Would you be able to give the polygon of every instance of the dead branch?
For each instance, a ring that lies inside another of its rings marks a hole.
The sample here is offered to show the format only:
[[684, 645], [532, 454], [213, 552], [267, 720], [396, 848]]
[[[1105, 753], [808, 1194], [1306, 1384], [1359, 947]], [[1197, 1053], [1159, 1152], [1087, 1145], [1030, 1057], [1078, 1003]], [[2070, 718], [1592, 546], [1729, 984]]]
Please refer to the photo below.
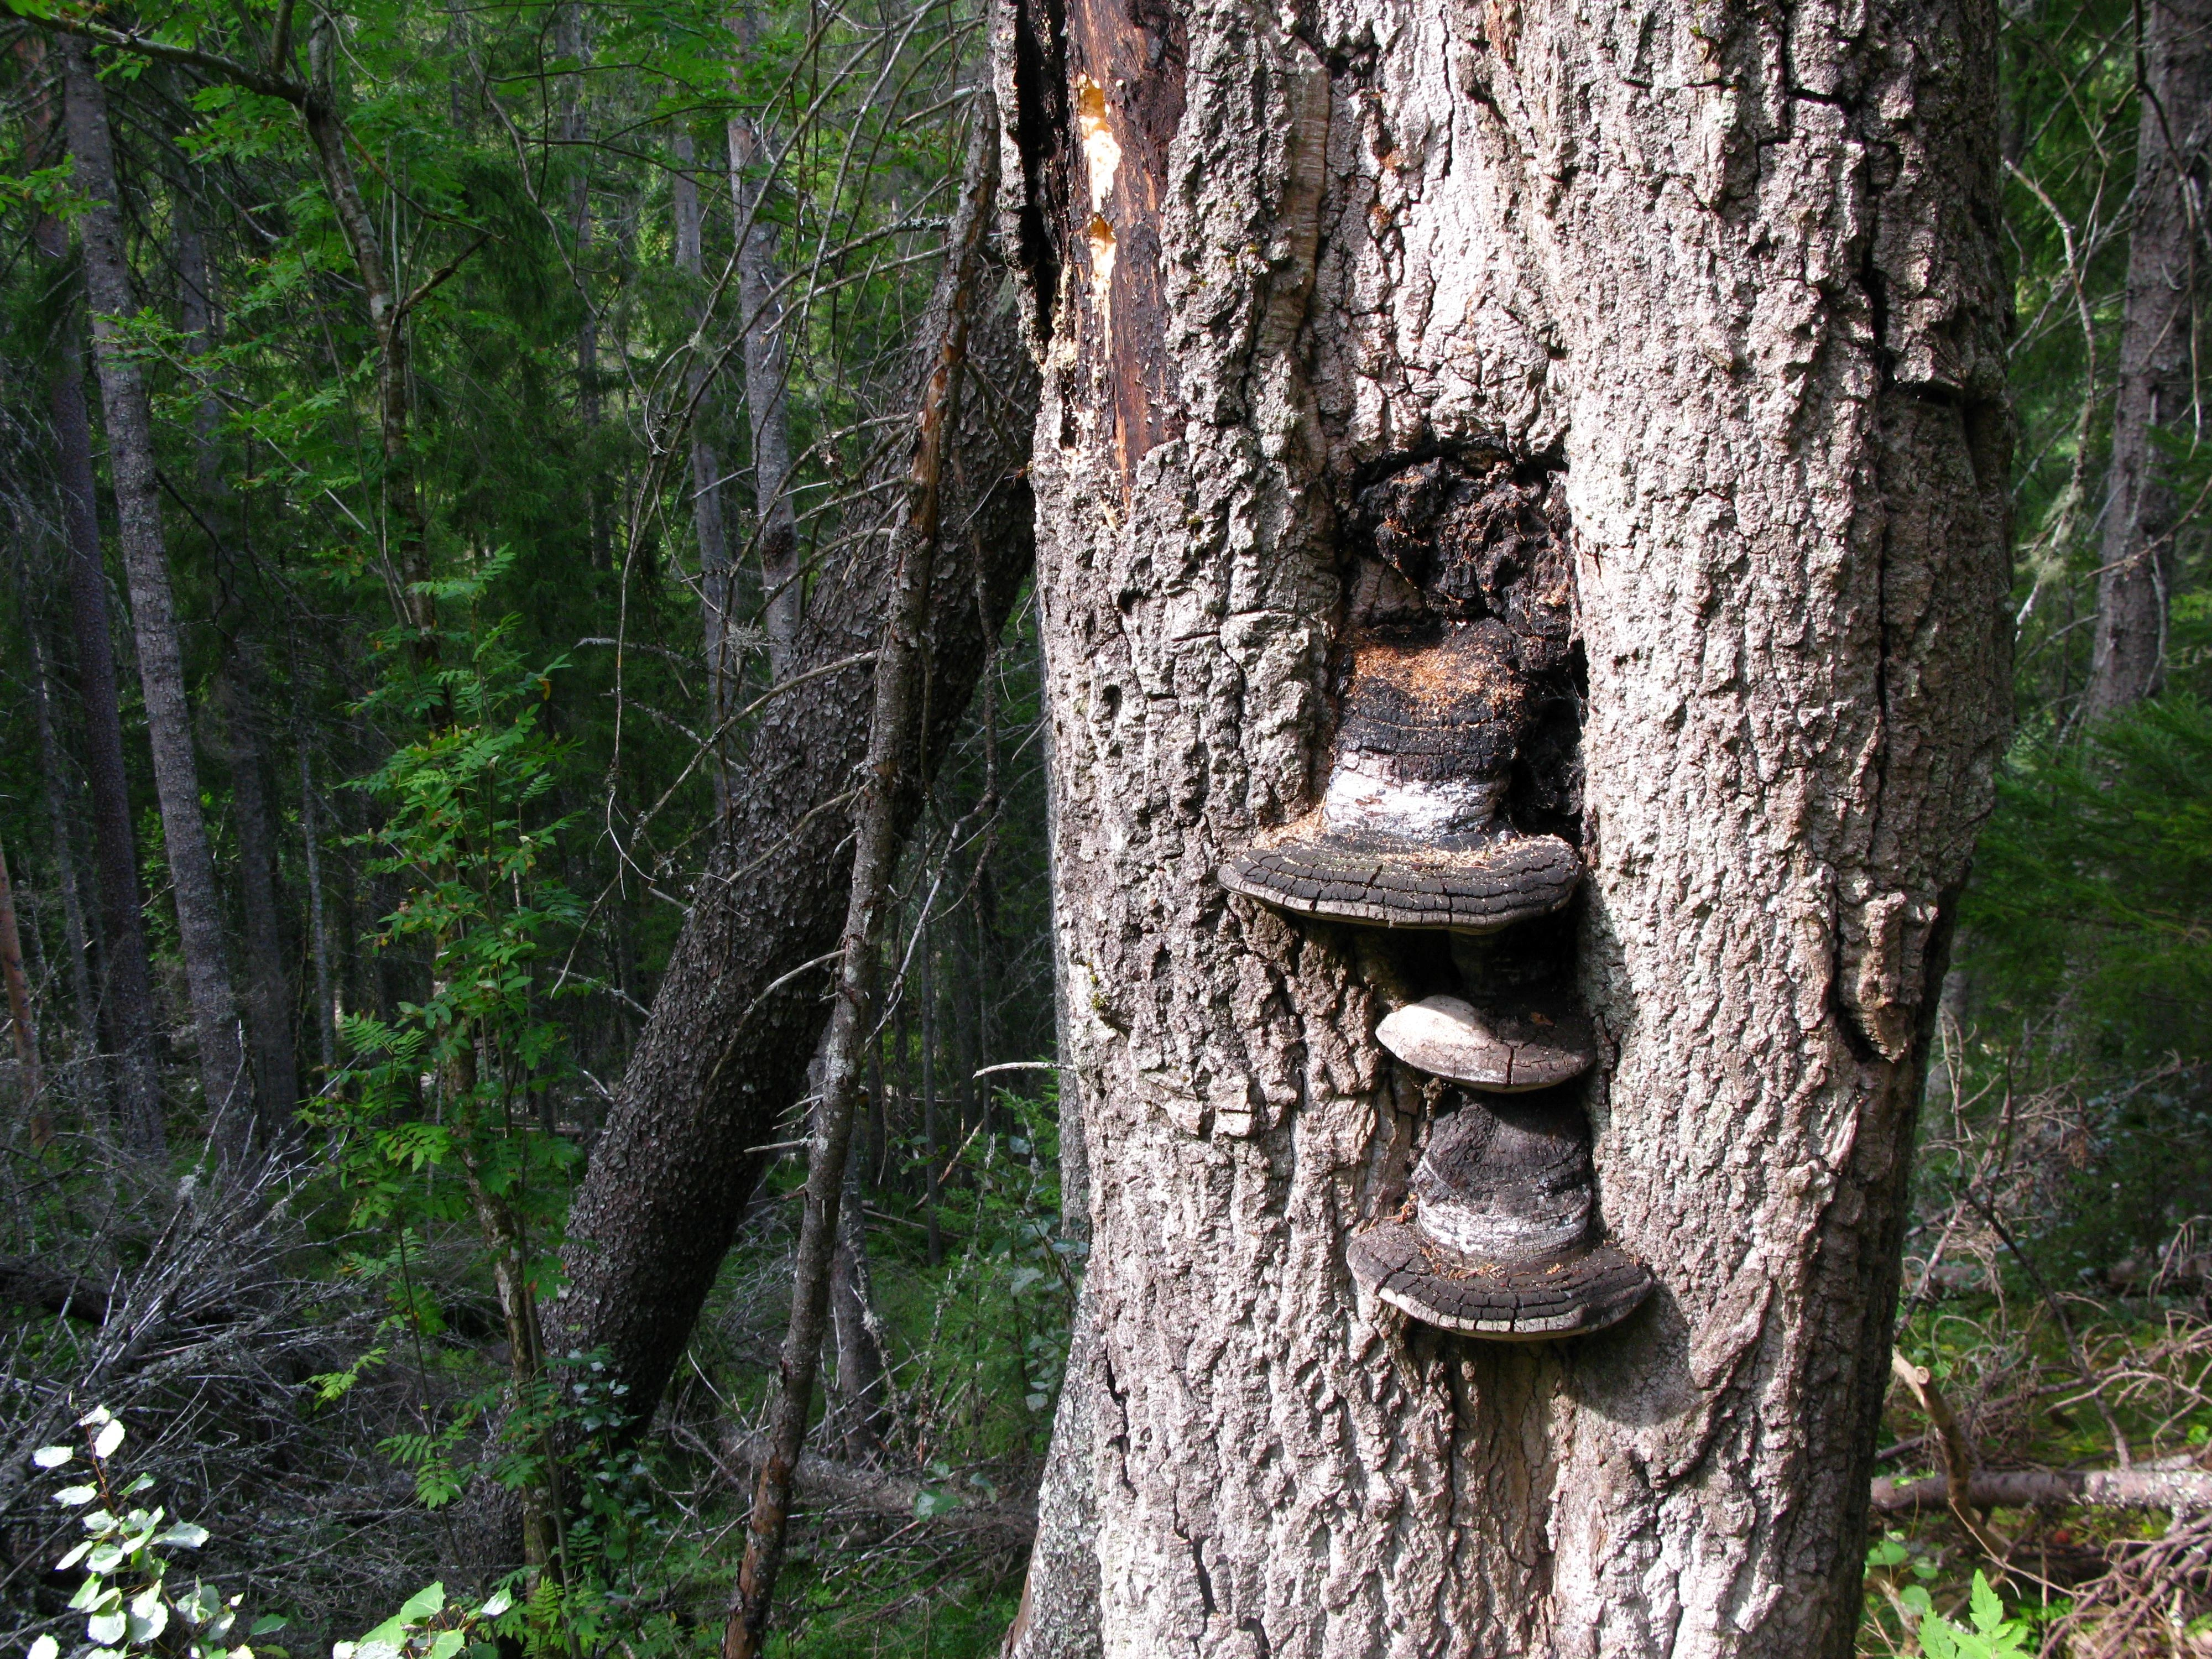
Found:
[[2212, 1474], [2197, 1469], [2149, 1469], [2139, 1467], [2133, 1469], [2065, 1470], [2040, 1468], [1974, 1471], [1962, 1489], [1954, 1488], [1948, 1475], [1936, 1475], [1906, 1482], [1878, 1477], [1872, 1484], [1872, 1509], [1881, 1516], [1902, 1516], [1939, 1505], [1952, 1505], [1960, 1495], [1972, 1509], [2073, 1506], [2104, 1509], [2193, 1510], [2212, 1509]]
[[1978, 1513], [1972, 1492], [1974, 1455], [1971, 1446], [1934, 1382], [1931, 1370], [1911, 1364], [1900, 1351], [1893, 1349], [1892, 1373], [1907, 1387], [1936, 1434], [1944, 1462], [1944, 1474], [1932, 1484], [1938, 1486], [1954, 1518], [1992, 1561], [2002, 1564], [2008, 1552], [2003, 1540], [1995, 1535]]

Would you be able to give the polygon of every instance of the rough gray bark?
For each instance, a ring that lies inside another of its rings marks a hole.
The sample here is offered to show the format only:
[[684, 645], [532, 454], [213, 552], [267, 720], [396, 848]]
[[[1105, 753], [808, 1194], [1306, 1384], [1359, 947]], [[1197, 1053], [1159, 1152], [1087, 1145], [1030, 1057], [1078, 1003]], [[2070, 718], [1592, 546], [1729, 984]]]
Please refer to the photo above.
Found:
[[[736, 763], [723, 834], [693, 890], [692, 905], [569, 1216], [563, 1261], [568, 1291], [548, 1312], [549, 1340], [557, 1350], [607, 1348], [611, 1371], [648, 1413], [671, 1376], [763, 1164], [750, 1148], [773, 1140], [775, 1121], [799, 1095], [825, 1019], [820, 959], [838, 943], [850, 870], [850, 791], [867, 734], [852, 710], [866, 705], [870, 657], [880, 630], [890, 548], [867, 503], [855, 503], [849, 555], [820, 574], [797, 641], [794, 672], [759, 709], [747, 753]], [[974, 373], [963, 398], [943, 516], [945, 530], [929, 640], [929, 716], [921, 764], [909, 769], [896, 807], [900, 836], [909, 830], [986, 659], [985, 643], [1000, 631], [1030, 561], [1030, 497], [1023, 470], [1036, 383], [1015, 337], [1012, 307], [996, 300], [994, 273], [968, 342]], [[924, 318], [915, 385], [924, 379], [948, 319]]]
[[[1995, 9], [1976, 0], [1753, 9], [1330, 0], [1297, 9], [1024, 0], [999, 40], [1015, 213], [1048, 375], [1035, 465], [1055, 790], [1054, 876], [1069, 973], [1070, 1073], [1088, 1127], [1102, 1387], [1092, 1425], [1099, 1647], [1109, 1656], [1845, 1655], [1856, 1625], [1874, 1428], [1884, 1384], [1912, 1124], [1952, 901], [1990, 793], [2006, 714], [2007, 459], [1996, 173]], [[1355, 489], [1381, 463], [1478, 439], [1558, 467], [1571, 520], [1588, 674], [1579, 975], [1605, 1050], [1588, 1096], [1605, 1219], [1660, 1286], [1626, 1323], [1581, 1340], [1506, 1347], [1403, 1330], [1355, 1290], [1344, 1246], [1401, 1188], [1426, 1123], [1420, 1083], [1386, 1059], [1349, 929], [1291, 922], [1217, 885], [1223, 856], [1316, 799]]]
[[[775, 264], [774, 228], [761, 216], [767, 181], [753, 176], [768, 161], [761, 131], [750, 116], [732, 113], [726, 125], [730, 185], [738, 245], [738, 298], [747, 414], [752, 436], [757, 557], [761, 569], [763, 613], [771, 678], [780, 681], [791, 672], [805, 599], [796, 532], [795, 510], [788, 486], [791, 462], [786, 389], [788, 356], [782, 335], [782, 277]], [[755, 34], [751, 13], [746, 9], [733, 15], [730, 27], [743, 47], [750, 52]]]
[[2195, 331], [2207, 244], [2203, 217], [2212, 148], [2212, 4], [2203, 0], [2142, 0], [2138, 47], [2139, 114], [2128, 264], [2098, 588], [2098, 618], [2083, 712], [2094, 720], [2154, 693], [2161, 684], [2181, 503], [2170, 461], [2157, 447], [2154, 434], [2193, 441], [2202, 435]]
[[[50, 390], [66, 530], [76, 691], [83, 727], [85, 769], [94, 823], [95, 872], [100, 899], [100, 1011], [114, 1062], [114, 1129], [122, 1145], [140, 1153], [159, 1155], [166, 1143], [157, 1067], [157, 1023], [143, 921], [97, 506], [91, 434], [77, 340], [72, 331], [60, 343]], [[56, 221], [43, 217], [37, 230], [42, 252], [57, 262], [67, 255], [65, 235]]]
[[77, 180], [89, 199], [81, 222], [82, 257], [122, 547], [148, 730], [194, 1029], [204, 1110], [210, 1141], [225, 1158], [242, 1151], [249, 1131], [250, 1096], [222, 935], [221, 904], [201, 804], [179, 626], [161, 520], [150, 412], [143, 378], [118, 323], [137, 311], [125, 254], [120, 203], [104, 95], [82, 40], [63, 40], [66, 128]]

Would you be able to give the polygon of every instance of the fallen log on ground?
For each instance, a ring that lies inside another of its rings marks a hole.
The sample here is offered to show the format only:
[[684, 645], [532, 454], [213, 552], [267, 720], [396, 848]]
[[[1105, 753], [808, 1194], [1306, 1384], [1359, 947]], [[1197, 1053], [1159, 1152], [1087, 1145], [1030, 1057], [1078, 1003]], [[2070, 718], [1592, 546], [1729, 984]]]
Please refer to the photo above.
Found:
[[[909, 1522], [926, 1519], [945, 1527], [988, 1533], [1010, 1547], [1027, 1548], [1035, 1538], [1036, 1524], [1033, 1501], [979, 1501], [959, 1498], [949, 1507], [939, 1507], [945, 1495], [914, 1477], [836, 1460], [810, 1451], [799, 1455], [794, 1483], [799, 1498], [807, 1507]], [[723, 1436], [714, 1458], [718, 1468], [738, 1492], [747, 1492], [769, 1451], [765, 1435], [732, 1431]]]
[[[2066, 1506], [2139, 1510], [2212, 1510], [2212, 1474], [2197, 1468], [2158, 1469], [2139, 1468], [2133, 1469], [2062, 1470], [2039, 1468], [1974, 1471], [1967, 1482], [1966, 1500], [1975, 1509]], [[1904, 1483], [1881, 1477], [1872, 1482], [1872, 1508], [1877, 1515], [1903, 1515], [1924, 1508], [1943, 1508], [1948, 1501], [1950, 1486], [1943, 1475], [1935, 1475]]]

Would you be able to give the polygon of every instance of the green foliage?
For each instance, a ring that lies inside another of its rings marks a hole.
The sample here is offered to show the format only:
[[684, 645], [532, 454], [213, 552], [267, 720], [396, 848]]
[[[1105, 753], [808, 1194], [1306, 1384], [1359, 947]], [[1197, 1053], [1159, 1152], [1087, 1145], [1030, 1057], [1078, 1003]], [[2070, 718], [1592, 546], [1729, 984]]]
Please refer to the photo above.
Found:
[[2024, 1622], [2006, 1619], [2002, 1601], [1978, 1570], [1973, 1577], [1970, 1607], [1972, 1629], [1963, 1629], [1931, 1610], [1923, 1618], [1918, 1629], [1919, 1638], [1928, 1659], [2028, 1659], [2032, 1632]]
[[[206, 1529], [194, 1523], [167, 1520], [165, 1510], [126, 1504], [154, 1483], [148, 1474], [121, 1481], [111, 1462], [125, 1438], [125, 1425], [103, 1406], [80, 1418], [91, 1480], [58, 1490], [53, 1501], [76, 1511], [86, 1536], [53, 1564], [57, 1572], [82, 1568], [83, 1575], [69, 1606], [85, 1616], [84, 1638], [93, 1646], [84, 1659], [132, 1659], [132, 1656], [185, 1656], [185, 1659], [256, 1659], [239, 1627], [240, 1595], [227, 1596], [202, 1579], [181, 1593], [172, 1584], [167, 1550], [198, 1550], [209, 1540]], [[60, 1443], [39, 1449], [33, 1459], [44, 1470], [64, 1469], [76, 1462], [76, 1448]], [[60, 1648], [52, 1634], [43, 1634], [31, 1646], [28, 1659], [58, 1659]], [[252, 1626], [252, 1636], [272, 1633], [286, 1623], [280, 1615], [265, 1615]], [[264, 1645], [260, 1653], [283, 1659], [283, 1650]]]
[[[404, 896], [375, 939], [381, 948], [411, 940], [427, 947], [430, 995], [400, 1004], [394, 1021], [356, 1014], [343, 1028], [353, 1056], [316, 1114], [344, 1151], [338, 1167], [359, 1224], [405, 1226], [468, 1216], [471, 1199], [488, 1196], [545, 1240], [554, 1238], [574, 1150], [562, 1136], [531, 1133], [526, 1108], [561, 1078], [565, 1033], [544, 1006], [558, 990], [541, 983], [541, 967], [581, 923], [582, 908], [548, 869], [561, 833], [573, 817], [543, 812], [565, 750], [541, 732], [538, 715], [562, 663], [526, 668], [512, 646], [513, 620], [447, 630], [439, 656], [420, 662], [401, 629], [386, 633], [386, 682], [363, 706], [423, 722], [426, 729], [362, 782], [386, 807], [370, 871], [402, 878]], [[510, 562], [495, 557], [470, 576], [422, 586], [441, 612], [476, 605]], [[439, 1097], [434, 1117], [416, 1109], [426, 1073]], [[458, 1165], [466, 1179], [439, 1184], [434, 1175]], [[550, 1268], [542, 1255], [531, 1269], [534, 1284]], [[404, 1231], [393, 1266], [404, 1268]]]
[[409, 1599], [397, 1613], [356, 1641], [333, 1644], [331, 1659], [453, 1659], [465, 1653], [468, 1659], [495, 1659], [501, 1621], [514, 1610], [514, 1596], [504, 1589], [495, 1592], [486, 1601], [473, 1608], [448, 1603], [443, 1583], [434, 1583]]
[[2094, 729], [2079, 745], [2019, 755], [2000, 781], [2000, 807], [1984, 838], [1967, 915], [1976, 966], [1993, 973], [2005, 994], [2024, 1008], [2070, 1004], [2082, 1029], [2097, 1033], [2106, 1059], [2138, 1060], [2170, 1050], [2199, 1060], [2212, 1048], [2212, 705], [2179, 694], [2132, 708]]

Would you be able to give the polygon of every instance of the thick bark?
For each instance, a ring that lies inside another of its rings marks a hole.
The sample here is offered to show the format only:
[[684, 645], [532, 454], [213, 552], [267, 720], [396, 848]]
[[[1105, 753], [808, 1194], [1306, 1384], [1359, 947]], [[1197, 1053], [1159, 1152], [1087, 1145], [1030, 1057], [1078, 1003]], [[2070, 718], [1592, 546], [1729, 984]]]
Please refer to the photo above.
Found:
[[[611, 1377], [629, 1384], [631, 1401], [648, 1414], [672, 1373], [762, 1166], [749, 1149], [773, 1140], [775, 1120], [799, 1095], [826, 1017], [821, 959], [839, 940], [850, 871], [850, 793], [867, 734], [852, 712], [867, 702], [870, 659], [881, 628], [890, 548], [884, 534], [854, 522], [850, 559], [821, 574], [798, 639], [795, 673], [760, 707], [748, 752], [735, 772], [723, 834], [703, 871], [632, 1060], [571, 1210], [563, 1255], [568, 1292], [550, 1309], [548, 1340], [556, 1350], [606, 1348]], [[946, 528], [928, 643], [928, 712], [923, 753], [896, 799], [896, 825], [904, 836], [972, 691], [989, 640], [1002, 628], [1030, 559], [1030, 495], [1023, 475], [1036, 382], [1015, 337], [1010, 309], [990, 304], [975, 319], [967, 353], [971, 364], [942, 516]], [[932, 366], [948, 319], [925, 318], [917, 384]]]
[[2128, 267], [2098, 586], [2098, 617], [2084, 713], [2096, 720], [2156, 692], [2161, 682], [2182, 505], [2171, 461], [2157, 447], [2157, 434], [2193, 442], [2202, 436], [2195, 331], [2207, 244], [2202, 216], [2212, 156], [2212, 4], [2204, 0], [2145, 0], [2140, 8], [2138, 127]]
[[[98, 516], [89, 419], [83, 392], [81, 357], [73, 335], [61, 344], [51, 389], [66, 528], [77, 695], [84, 729], [85, 767], [94, 822], [96, 876], [100, 896], [100, 1008], [114, 1060], [114, 1128], [124, 1146], [157, 1156], [166, 1146], [157, 1067], [157, 1024], [140, 890]], [[57, 260], [67, 253], [59, 224], [46, 218], [38, 228], [42, 251]]]
[[250, 1129], [250, 1093], [228, 970], [213, 860], [202, 809], [179, 631], [161, 525], [150, 410], [143, 380], [119, 325], [137, 311], [125, 254], [122, 220], [105, 99], [84, 43], [64, 41], [66, 129], [76, 179], [89, 199], [81, 222], [84, 276], [93, 315], [93, 342], [110, 446], [110, 463], [150, 749], [194, 1027], [198, 1067], [210, 1138], [221, 1157], [241, 1152]]
[[[1344, 3], [1283, 14], [1230, 3], [1121, 7], [1020, 8], [999, 41], [1013, 210], [1048, 369], [1035, 460], [1055, 795], [1054, 877], [1070, 990], [1069, 1073], [1087, 1127], [1102, 1388], [1091, 1427], [1100, 1646], [1107, 1655], [1845, 1655], [1850, 1651], [1912, 1125], [1951, 902], [1989, 795], [2004, 722], [2007, 464], [1996, 219], [1993, 9], [1978, 3], [1744, 9]], [[1588, 673], [1578, 978], [1603, 1036], [1589, 1104], [1605, 1221], [1659, 1286], [1626, 1324], [1579, 1340], [1503, 1346], [1405, 1328], [1355, 1287], [1347, 1236], [1396, 1206], [1430, 1112], [1421, 1080], [1382, 1053], [1351, 928], [1289, 921], [1217, 884], [1223, 857], [1316, 799], [1358, 490], [1390, 463], [1480, 441], [1552, 468], [1570, 516]]]

